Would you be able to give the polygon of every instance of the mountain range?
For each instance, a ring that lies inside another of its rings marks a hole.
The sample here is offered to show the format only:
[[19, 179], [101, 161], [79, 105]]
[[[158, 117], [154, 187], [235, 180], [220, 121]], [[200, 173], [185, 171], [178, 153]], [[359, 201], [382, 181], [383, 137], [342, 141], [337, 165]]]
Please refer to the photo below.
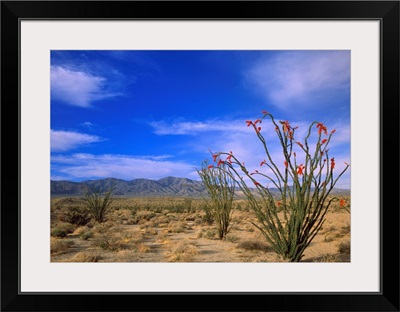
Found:
[[[51, 181], [51, 196], [81, 196], [84, 185], [85, 186], [93, 187], [103, 189], [107, 189], [111, 184], [115, 184], [114, 195], [118, 196], [135, 197], [156, 197], [161, 196], [192, 197], [199, 197], [207, 195], [206, 189], [202, 182], [184, 178], [173, 177], [169, 176], [158, 180], [144, 179], [136, 179], [128, 181], [114, 178], [110, 178], [95, 180], [88, 180], [80, 182], [64, 181]], [[334, 189], [331, 194], [339, 195], [342, 196], [350, 194], [350, 190]], [[271, 192], [277, 194], [277, 190], [271, 189]], [[241, 192], [235, 193], [240, 196]]]

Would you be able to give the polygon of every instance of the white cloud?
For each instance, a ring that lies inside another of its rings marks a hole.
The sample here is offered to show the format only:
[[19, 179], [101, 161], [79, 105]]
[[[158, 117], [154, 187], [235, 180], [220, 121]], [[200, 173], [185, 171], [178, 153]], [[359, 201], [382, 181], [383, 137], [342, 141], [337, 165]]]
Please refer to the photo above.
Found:
[[71, 105], [82, 107], [90, 107], [92, 102], [95, 101], [117, 96], [117, 93], [109, 92], [105, 87], [106, 79], [102, 77], [92, 75], [83, 71], [75, 71], [59, 66], [51, 66], [51, 94], [53, 99], [59, 100]]
[[238, 120], [229, 120], [224, 121], [220, 120], [194, 121], [175, 121], [170, 123], [165, 121], [153, 121], [148, 124], [154, 129], [154, 133], [158, 135], [191, 135], [203, 133], [216, 132], [232, 132], [236, 133], [241, 132], [245, 132], [249, 133], [252, 129], [247, 128], [246, 125], [245, 120], [242, 119]]
[[51, 130], [50, 134], [51, 138], [51, 152], [62, 152], [77, 148], [83, 145], [89, 144], [91, 143], [103, 141], [104, 139], [98, 136], [75, 132], [69, 131], [61, 131]]
[[337, 90], [349, 88], [350, 80], [350, 51], [291, 51], [281, 53], [272, 58], [264, 59], [258, 63], [245, 74], [247, 81], [267, 98], [267, 100], [272, 100], [271, 104], [279, 106], [281, 108], [288, 108], [292, 101], [295, 100], [310, 105], [309, 100], [319, 92]]
[[91, 128], [95, 126], [95, 124], [93, 124], [93, 123], [89, 121], [84, 121], [86, 122], [81, 123], [81, 125], [87, 127], [87, 128]]
[[101, 155], [85, 154], [74, 154], [72, 155], [53, 155], [51, 159], [54, 173], [57, 178], [74, 179], [102, 178], [113, 177], [129, 180], [137, 178], [159, 179], [167, 176], [186, 177], [197, 179], [197, 174], [193, 165], [184, 162], [168, 160], [164, 159], [171, 157], [167, 155], [153, 156], [141, 156], [119, 155], [105, 154]]

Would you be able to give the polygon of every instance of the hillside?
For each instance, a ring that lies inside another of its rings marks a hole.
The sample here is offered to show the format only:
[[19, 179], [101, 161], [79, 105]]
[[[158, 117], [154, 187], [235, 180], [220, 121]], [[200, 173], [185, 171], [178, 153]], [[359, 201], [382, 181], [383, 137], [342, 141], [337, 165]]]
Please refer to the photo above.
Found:
[[[51, 181], [51, 196], [78, 196], [82, 195], [82, 190], [85, 185], [103, 189], [107, 188], [111, 183], [115, 184], [115, 189], [114, 194], [119, 196], [136, 197], [149, 197], [166, 196], [189, 197], [200, 197], [207, 194], [204, 186], [202, 182], [184, 178], [170, 177], [166, 177], [158, 180], [142, 179], [136, 179], [128, 181], [119, 179], [111, 178], [96, 180], [89, 180], [80, 182], [62, 181]], [[350, 190], [334, 189], [333, 194], [341, 196], [350, 195]], [[277, 190], [271, 190], [272, 193], [277, 194]], [[238, 190], [237, 195], [242, 194]]]

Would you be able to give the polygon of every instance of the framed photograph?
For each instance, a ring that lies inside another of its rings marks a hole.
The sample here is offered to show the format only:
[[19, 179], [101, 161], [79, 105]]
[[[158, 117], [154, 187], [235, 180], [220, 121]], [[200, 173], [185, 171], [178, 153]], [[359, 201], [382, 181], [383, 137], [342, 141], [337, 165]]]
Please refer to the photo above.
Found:
[[[399, 1], [294, 1], [125, 1], [121, 2], [101, 1], [3, 1], [1, 5], [2, 47], [2, 69], [3, 177], [10, 163], [18, 165], [18, 187], [3, 178], [1, 217], [1, 311], [306, 311], [399, 311], [399, 219], [398, 176], [399, 120]], [[18, 115], [18, 141], [10, 133], [10, 120]], [[10, 201], [17, 192], [18, 207]]]

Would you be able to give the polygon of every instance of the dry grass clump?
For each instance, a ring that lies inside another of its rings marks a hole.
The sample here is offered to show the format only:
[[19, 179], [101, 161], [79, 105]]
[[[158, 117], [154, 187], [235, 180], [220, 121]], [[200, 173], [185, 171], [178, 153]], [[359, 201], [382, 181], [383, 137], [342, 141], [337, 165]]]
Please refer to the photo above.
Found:
[[112, 251], [118, 251], [124, 249], [128, 249], [132, 247], [132, 238], [130, 233], [126, 231], [119, 227], [113, 227], [106, 230], [102, 229], [102, 231], [94, 233], [93, 246], [103, 248], [101, 249]]
[[328, 254], [314, 259], [313, 262], [341, 262], [340, 258], [336, 255], [330, 255]]
[[254, 251], [262, 251], [266, 252], [270, 249], [268, 245], [263, 242], [256, 240], [246, 240], [237, 244], [236, 248], [242, 249]]
[[168, 226], [167, 229], [168, 233], [184, 233], [186, 228], [184, 223], [182, 222], [171, 221]]
[[118, 251], [115, 255], [114, 261], [117, 262], [136, 262], [138, 257], [138, 256], [134, 251], [130, 250], [120, 250], [122, 251]]
[[69, 248], [74, 245], [74, 242], [73, 241], [51, 237], [50, 244], [50, 250], [52, 255], [58, 255], [63, 253], [67, 251], [68, 249]]
[[347, 241], [343, 241], [339, 243], [338, 250], [341, 254], [350, 254], [351, 248], [350, 240], [345, 240]]
[[53, 225], [52, 224], [51, 231], [51, 236], [53, 237], [57, 237], [62, 238], [67, 236], [68, 234], [73, 233], [76, 227], [72, 224], [64, 222]]
[[350, 223], [347, 223], [347, 225], [342, 227], [340, 233], [344, 235], [345, 235], [350, 233]]
[[78, 236], [85, 232], [88, 232], [90, 230], [88, 226], [87, 228], [86, 224], [85, 226], [80, 226], [74, 230], [73, 234]]
[[170, 262], [193, 262], [193, 261], [195, 257], [198, 253], [198, 249], [193, 242], [184, 241], [180, 241], [180, 242], [171, 245], [168, 260]]
[[97, 254], [93, 252], [87, 251], [82, 251], [84, 252], [79, 252], [75, 254], [72, 258], [71, 258], [66, 262], [98, 262], [100, 258], [101, 257]]
[[136, 248], [139, 253], [146, 253], [151, 252], [151, 247], [142, 243], [138, 243], [137, 245], [136, 243]]

